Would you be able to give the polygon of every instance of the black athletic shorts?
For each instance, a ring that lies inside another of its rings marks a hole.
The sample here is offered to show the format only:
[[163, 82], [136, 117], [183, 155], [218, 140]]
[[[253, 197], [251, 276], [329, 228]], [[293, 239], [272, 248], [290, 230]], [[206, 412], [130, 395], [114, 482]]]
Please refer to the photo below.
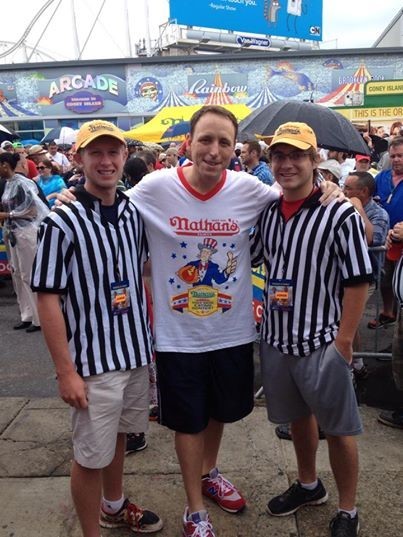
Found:
[[254, 402], [254, 379], [253, 342], [239, 346], [221, 349], [208, 352], [198, 353], [157, 352], [156, 356], [158, 391], [159, 396], [160, 423], [175, 431], [192, 434], [199, 433], [206, 428], [210, 418], [223, 423], [229, 423], [237, 421], [248, 415], [253, 410]]

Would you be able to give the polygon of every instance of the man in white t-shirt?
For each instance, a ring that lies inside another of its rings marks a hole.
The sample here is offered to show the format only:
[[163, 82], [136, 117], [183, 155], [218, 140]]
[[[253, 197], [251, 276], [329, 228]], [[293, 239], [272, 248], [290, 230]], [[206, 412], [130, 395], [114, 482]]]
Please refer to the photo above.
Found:
[[278, 189], [270, 187], [247, 173], [227, 170], [237, 135], [237, 120], [231, 113], [219, 106], [206, 106], [195, 113], [191, 121], [189, 143], [193, 162], [191, 166], [160, 170], [149, 175], [128, 193], [145, 221], [151, 260], [155, 322], [154, 327], [157, 355], [156, 359], [160, 396], [161, 423], [175, 431], [175, 446], [182, 472], [188, 503], [183, 519], [183, 535], [214, 537], [214, 533], [201, 494], [213, 500], [226, 512], [235, 513], [244, 509], [245, 501], [236, 488], [217, 470], [217, 460], [224, 424], [242, 419], [253, 410], [253, 344], [256, 335], [252, 307], [251, 264], [248, 242], [250, 230], [264, 208], [278, 197]]
[[51, 141], [48, 145], [48, 153], [49, 159], [57, 164], [60, 170], [60, 173], [64, 173], [70, 169], [71, 165], [69, 161], [66, 156], [62, 153], [58, 151], [58, 147], [55, 141]]
[[239, 492], [217, 469], [217, 459], [224, 423], [238, 421], [253, 410], [253, 344], [255, 332], [252, 310], [251, 266], [248, 242], [249, 231], [266, 205], [278, 198], [278, 193], [247, 173], [227, 170], [234, 148], [237, 129], [236, 119], [222, 107], [202, 107], [192, 119], [189, 141], [194, 165], [157, 171], [144, 178], [135, 188], [127, 192], [138, 208], [146, 224], [152, 269], [157, 371], [159, 383], [161, 423], [175, 431], [175, 445], [182, 472], [188, 503], [183, 520], [184, 536], [215, 536], [202, 497], [202, 493], [214, 500], [226, 511], [236, 513], [244, 509], [245, 501]]

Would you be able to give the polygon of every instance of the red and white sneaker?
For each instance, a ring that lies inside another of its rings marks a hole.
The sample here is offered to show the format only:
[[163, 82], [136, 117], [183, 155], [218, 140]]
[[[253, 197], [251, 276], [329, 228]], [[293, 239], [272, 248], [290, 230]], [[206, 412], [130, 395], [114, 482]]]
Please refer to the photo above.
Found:
[[189, 513], [187, 507], [183, 517], [183, 530], [182, 537], [215, 537], [214, 531], [207, 512], [203, 511], [192, 514], [190, 519], [188, 519]]
[[120, 510], [114, 514], [105, 513], [101, 507], [100, 514], [100, 526], [104, 528], [116, 528], [125, 527], [136, 533], [151, 533], [160, 531], [163, 527], [163, 523], [159, 516], [148, 510], [143, 509], [131, 502], [126, 498]]
[[202, 494], [213, 500], [224, 510], [230, 513], [240, 513], [245, 507], [246, 503], [244, 499], [232, 483], [223, 477], [216, 467], [210, 471], [210, 472], [208, 477], [202, 478]]

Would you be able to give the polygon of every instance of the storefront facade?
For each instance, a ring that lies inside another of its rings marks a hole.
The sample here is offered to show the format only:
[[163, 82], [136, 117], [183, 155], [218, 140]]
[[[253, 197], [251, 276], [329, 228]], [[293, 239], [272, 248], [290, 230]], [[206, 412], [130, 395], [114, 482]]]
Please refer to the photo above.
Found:
[[[327, 50], [304, 52], [278, 52], [176, 57], [162, 57], [74, 62], [65, 62], [0, 66], [0, 123], [15, 129], [23, 139], [31, 138], [39, 140], [53, 127], [66, 126], [77, 128], [85, 121], [95, 118], [104, 118], [114, 122], [124, 130], [146, 122], [167, 106], [195, 105], [208, 103], [223, 104], [245, 104], [252, 110], [281, 99], [296, 99], [315, 102], [334, 107], [361, 108], [364, 103], [364, 88], [366, 83], [399, 80], [403, 79], [403, 59], [402, 48], [389, 49]], [[391, 106], [390, 123], [396, 119], [403, 119], [398, 95]]]

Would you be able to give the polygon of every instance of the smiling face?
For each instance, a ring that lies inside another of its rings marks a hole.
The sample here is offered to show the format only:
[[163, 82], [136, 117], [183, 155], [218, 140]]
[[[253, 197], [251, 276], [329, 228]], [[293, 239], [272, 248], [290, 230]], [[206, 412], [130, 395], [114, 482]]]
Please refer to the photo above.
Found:
[[85, 188], [92, 194], [102, 199], [107, 192], [114, 191], [118, 182], [121, 178], [123, 174], [123, 169], [127, 156], [127, 148], [118, 140], [109, 136], [101, 136], [90, 143], [76, 154], [76, 162], [83, 167], [86, 179]]
[[188, 169], [191, 171], [189, 178], [193, 186], [202, 185], [213, 187], [219, 182], [222, 173], [229, 165], [232, 156], [235, 143], [235, 128], [231, 121], [227, 118], [214, 113], [209, 112], [202, 116], [195, 125], [194, 130], [189, 139], [192, 158], [193, 166]]
[[310, 151], [304, 151], [288, 144], [279, 143], [272, 147], [270, 156], [271, 160], [271, 166], [275, 179], [281, 186], [283, 190], [285, 199], [292, 200], [303, 199], [309, 195], [313, 187], [314, 171], [317, 165], [314, 161]]
[[52, 168], [50, 162], [45, 160], [37, 165], [37, 170], [40, 176], [46, 178], [51, 176], [52, 174]]

